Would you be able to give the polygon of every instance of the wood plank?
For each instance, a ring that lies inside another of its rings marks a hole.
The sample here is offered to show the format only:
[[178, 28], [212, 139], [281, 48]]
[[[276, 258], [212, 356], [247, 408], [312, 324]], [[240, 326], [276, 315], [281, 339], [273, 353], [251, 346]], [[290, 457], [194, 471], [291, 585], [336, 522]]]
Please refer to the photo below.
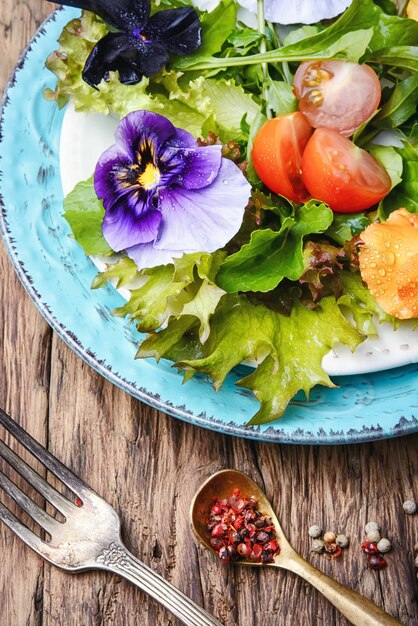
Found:
[[[227, 626], [348, 625], [347, 621], [303, 581], [288, 573], [269, 568], [262, 571], [237, 567], [225, 567], [194, 543], [189, 527], [188, 514], [191, 498], [201, 482], [218, 469], [233, 466], [249, 473], [266, 490], [292, 544], [298, 551], [325, 572], [378, 603], [407, 626], [418, 623], [413, 547], [418, 538], [417, 516], [405, 516], [401, 504], [408, 497], [418, 498], [418, 436], [413, 436], [388, 442], [338, 447], [286, 446], [252, 442], [200, 429], [167, 416], [135, 400], [99, 376], [50, 331], [16, 278], [3, 247], [0, 243], [0, 405], [14, 415], [120, 511], [127, 545], [137, 556], [210, 611]], [[160, 626], [178, 623], [153, 601], [121, 579], [93, 571], [73, 577], [43, 563], [6, 529], [0, 526], [2, 565], [0, 569], [0, 623], [8, 626], [122, 625]], [[4, 43], [0, 79], [3, 86], [20, 52], [52, 5], [34, 0], [3, 0], [0, 9], [0, 29]], [[368, 570], [360, 546], [363, 525], [371, 518], [378, 520], [395, 547], [387, 557], [388, 568], [379, 573]], [[313, 522], [348, 534], [352, 543], [341, 559], [333, 561], [311, 554], [307, 529]]]

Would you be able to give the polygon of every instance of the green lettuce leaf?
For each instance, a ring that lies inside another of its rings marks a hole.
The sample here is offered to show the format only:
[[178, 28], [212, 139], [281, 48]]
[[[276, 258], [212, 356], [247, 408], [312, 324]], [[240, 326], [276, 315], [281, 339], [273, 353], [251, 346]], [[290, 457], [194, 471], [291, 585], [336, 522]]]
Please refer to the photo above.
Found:
[[228, 257], [221, 266], [217, 278], [217, 282], [226, 292], [251, 291], [259, 291], [264, 292], [274, 289], [281, 281], [285, 277], [295, 281], [304, 273], [303, 240], [307, 234], [324, 232], [331, 224], [333, 217], [331, 210], [326, 204], [311, 200], [296, 211], [294, 217], [284, 217], [279, 231], [274, 231], [270, 229], [261, 229], [253, 232], [249, 243], [244, 245], [238, 252]]
[[377, 319], [380, 322], [395, 322], [394, 318], [384, 312], [379, 305], [363, 282], [359, 273], [354, 273], [345, 271], [340, 273], [340, 279], [344, 289], [344, 293], [338, 300], [338, 304], [344, 312], [352, 316], [357, 329], [362, 333], [369, 336], [377, 334], [375, 323]]
[[117, 288], [128, 285], [131, 285], [133, 281], [138, 279], [139, 273], [136, 265], [133, 260], [126, 256], [123, 256], [115, 262], [107, 263], [105, 270], [97, 274], [92, 283], [92, 288], [94, 289], [106, 286], [109, 280]]
[[64, 200], [64, 216], [70, 226], [75, 239], [83, 249], [87, 255], [93, 255], [108, 254], [112, 252], [110, 247], [105, 240], [102, 233], [102, 222], [104, 214], [104, 210], [102, 201], [98, 199], [94, 190], [93, 179], [92, 177], [87, 180], [78, 183], [72, 191], [68, 194]]
[[[207, 253], [185, 254], [181, 258], [173, 260], [173, 264], [142, 270], [140, 274], [145, 282], [137, 288], [131, 290], [131, 297], [127, 303], [115, 310], [114, 314], [121, 317], [129, 316], [130, 320], [136, 323], [139, 332], [150, 332], [167, 323], [171, 316], [192, 316], [199, 324], [199, 335], [203, 341], [209, 334], [209, 320], [219, 301], [225, 292], [214, 283], [214, 277], [218, 271], [219, 265], [225, 256], [223, 252], [218, 252], [211, 255]], [[114, 278], [114, 273], [110, 274], [105, 273], [103, 277]]]
[[253, 373], [241, 380], [238, 385], [251, 389], [260, 401], [260, 411], [251, 419], [250, 424], [264, 423], [280, 417], [291, 399], [301, 389], [307, 394], [316, 383], [330, 387], [335, 386], [321, 367], [322, 358], [336, 343], [342, 342], [354, 349], [363, 338], [343, 316], [332, 297], [323, 299], [317, 309], [311, 311], [296, 301], [289, 318], [261, 305], [252, 305], [245, 296], [224, 295], [210, 321], [210, 335], [203, 345], [197, 346], [193, 322], [188, 316], [179, 323], [172, 320], [166, 328], [154, 334], [142, 343], [137, 356], [142, 359], [151, 355], [157, 358], [184, 355], [174, 364], [178, 369], [186, 372], [187, 377], [195, 371], [208, 375], [213, 382], [215, 389], [220, 388], [231, 369], [246, 359], [253, 359], [258, 362]]
[[48, 89], [44, 92], [46, 97], [51, 100], [55, 100], [60, 108], [66, 104], [70, 97], [77, 111], [86, 112], [96, 112], [106, 114], [112, 112], [122, 117], [131, 111], [141, 109], [160, 110], [165, 106], [146, 91], [150, 80], [144, 77], [138, 85], [122, 85], [119, 81], [117, 72], [109, 72], [109, 82], [101, 81], [99, 92], [86, 84], [82, 78], [82, 71], [86, 60], [96, 42], [108, 32], [105, 23], [91, 13], [82, 11], [81, 18], [70, 21], [64, 28], [58, 40], [60, 46], [59, 50], [51, 53], [46, 60], [46, 67], [56, 75], [58, 79], [55, 91]]

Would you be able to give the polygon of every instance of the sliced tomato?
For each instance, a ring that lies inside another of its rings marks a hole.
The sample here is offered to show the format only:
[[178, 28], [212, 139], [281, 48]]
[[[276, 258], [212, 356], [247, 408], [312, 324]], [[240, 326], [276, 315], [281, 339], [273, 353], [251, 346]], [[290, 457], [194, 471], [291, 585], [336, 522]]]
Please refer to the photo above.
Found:
[[387, 195], [391, 187], [391, 180], [384, 167], [372, 156], [364, 150], [356, 146], [352, 141], [331, 129], [320, 128], [316, 130], [308, 142], [304, 151], [302, 161], [303, 181], [312, 196], [327, 203], [335, 212], [348, 213], [360, 211], [371, 207]]
[[306, 117], [311, 126], [315, 128], [324, 127], [333, 129], [347, 136], [351, 134], [377, 110], [381, 97], [381, 87], [377, 74], [369, 66], [351, 62], [337, 61], [312, 61], [302, 63], [297, 69], [294, 80], [293, 90], [299, 101], [298, 108]]
[[255, 170], [262, 181], [270, 190], [297, 202], [304, 202], [309, 198], [309, 194], [304, 185], [302, 179], [301, 167], [303, 151], [313, 131], [309, 124], [301, 113], [296, 112], [274, 118], [266, 122], [255, 137], [252, 150], [252, 158]]

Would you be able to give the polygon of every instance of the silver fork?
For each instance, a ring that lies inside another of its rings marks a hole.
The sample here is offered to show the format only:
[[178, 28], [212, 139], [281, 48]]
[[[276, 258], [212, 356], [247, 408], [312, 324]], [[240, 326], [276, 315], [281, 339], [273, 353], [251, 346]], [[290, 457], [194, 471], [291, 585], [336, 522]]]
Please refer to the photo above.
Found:
[[0, 470], [0, 487], [51, 537], [50, 541], [44, 541], [27, 527], [0, 501], [0, 519], [30, 547], [44, 559], [64, 570], [75, 573], [91, 569], [106, 570], [122, 576], [150, 595], [188, 626], [222, 626], [218, 621], [172, 585], [132, 555], [123, 544], [120, 534], [120, 520], [114, 508], [99, 496], [79, 478], [34, 439], [9, 416], [0, 409], [0, 424], [56, 477], [76, 495], [75, 503], [63, 496], [0, 439], [0, 456], [55, 508], [64, 516], [65, 522], [58, 521], [32, 500]]

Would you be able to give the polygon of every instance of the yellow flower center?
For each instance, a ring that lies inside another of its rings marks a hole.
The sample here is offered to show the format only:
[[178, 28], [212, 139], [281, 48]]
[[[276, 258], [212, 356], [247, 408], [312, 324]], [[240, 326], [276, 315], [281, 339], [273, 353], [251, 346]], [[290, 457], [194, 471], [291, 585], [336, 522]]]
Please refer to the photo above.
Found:
[[153, 163], [147, 163], [145, 169], [138, 177], [138, 182], [144, 189], [148, 190], [153, 188], [159, 184], [160, 178], [160, 173], [159, 169], [154, 166]]

